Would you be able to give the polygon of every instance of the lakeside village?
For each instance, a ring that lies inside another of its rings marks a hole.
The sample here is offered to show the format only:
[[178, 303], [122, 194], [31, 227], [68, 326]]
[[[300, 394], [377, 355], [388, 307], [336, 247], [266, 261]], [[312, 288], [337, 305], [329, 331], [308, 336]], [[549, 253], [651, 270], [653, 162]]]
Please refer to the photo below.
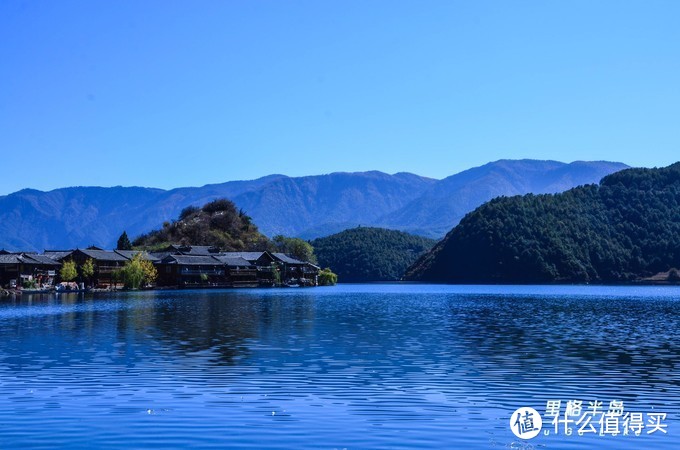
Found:
[[[168, 288], [287, 287], [303, 287], [327, 284], [319, 267], [308, 262], [301, 261], [284, 254], [265, 251], [257, 252], [222, 252], [219, 248], [208, 246], [171, 245], [158, 252], [144, 252], [132, 250], [105, 250], [95, 247], [71, 250], [46, 250], [42, 253], [0, 251], [0, 287], [6, 288], [5, 293], [51, 292], [56, 291], [113, 290], [127, 288]], [[127, 273], [136, 265], [140, 267], [139, 276]]]

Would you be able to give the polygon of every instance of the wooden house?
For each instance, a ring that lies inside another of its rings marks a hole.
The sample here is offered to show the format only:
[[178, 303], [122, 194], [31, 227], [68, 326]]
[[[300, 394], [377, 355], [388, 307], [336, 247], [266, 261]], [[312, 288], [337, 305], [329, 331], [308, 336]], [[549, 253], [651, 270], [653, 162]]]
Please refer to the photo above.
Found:
[[115, 286], [116, 282], [114, 272], [122, 268], [129, 259], [116, 252], [97, 249], [76, 249], [66, 256], [62, 257], [60, 261], [73, 260], [79, 268], [89, 259], [92, 259], [95, 267], [95, 273], [93, 277], [93, 285], [101, 288], [105, 288]]
[[262, 286], [274, 286], [280, 278], [276, 273], [281, 271], [276, 263], [276, 259], [267, 251], [261, 252], [223, 252], [221, 255], [232, 258], [242, 258], [255, 266], [257, 274], [258, 284]]
[[214, 257], [224, 264], [224, 268], [227, 281], [233, 287], [255, 287], [259, 285], [257, 268], [255, 265], [241, 257], [234, 258], [234, 257], [222, 255]]
[[282, 282], [284, 283], [297, 284], [307, 286], [316, 286], [318, 283], [318, 276], [320, 269], [319, 267], [311, 263], [295, 259], [283, 253], [271, 253], [272, 256], [281, 267], [282, 277]]
[[14, 253], [4, 252], [4, 254], [0, 254], [0, 286], [16, 287], [20, 287], [26, 282], [35, 282], [37, 288], [47, 285], [52, 285], [60, 267], [60, 263], [42, 255], [30, 253]]
[[158, 270], [158, 274], [157, 285], [162, 286], [193, 287], [208, 287], [227, 286], [229, 285], [226, 275], [224, 262], [212, 256], [169, 255], [155, 263]]

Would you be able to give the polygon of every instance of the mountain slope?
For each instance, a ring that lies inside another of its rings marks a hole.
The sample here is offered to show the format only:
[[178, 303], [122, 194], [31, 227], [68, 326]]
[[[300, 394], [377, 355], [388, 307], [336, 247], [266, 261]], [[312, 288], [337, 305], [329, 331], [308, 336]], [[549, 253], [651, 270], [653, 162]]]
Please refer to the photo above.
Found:
[[406, 270], [418, 257], [431, 248], [436, 242], [435, 240], [408, 234], [400, 231], [368, 227], [358, 227], [312, 241], [316, 256], [321, 267], [331, 267], [338, 276], [339, 282], [359, 282], [392, 281], [400, 280]]
[[553, 161], [517, 160], [502, 160], [470, 169], [442, 180], [432, 186], [417, 199], [404, 207], [385, 216], [378, 223], [388, 228], [393, 228], [439, 238], [459, 222], [463, 216], [485, 202], [499, 196], [510, 196], [530, 193], [539, 194], [560, 192], [579, 185], [597, 182], [606, 175], [627, 168], [626, 164], [606, 162], [584, 162], [580, 161], [569, 164]]
[[271, 236], [278, 234], [309, 237], [304, 231], [315, 227], [326, 236], [325, 228], [332, 231], [332, 224], [374, 224], [378, 218], [389, 212], [402, 207], [419, 196], [425, 189], [437, 181], [407, 173], [398, 173], [394, 175], [374, 171], [359, 174], [355, 173], [335, 173], [327, 175], [296, 178], [284, 178], [277, 180], [258, 190], [244, 193], [234, 198], [235, 203], [248, 212], [261, 227], [262, 232]]
[[680, 267], [680, 162], [663, 169], [629, 169], [605, 177], [599, 185], [582, 186], [556, 195], [529, 195], [494, 199], [469, 214], [439, 243], [409, 269], [406, 277], [413, 280], [475, 283], [560, 282], [618, 282], [639, 279]]
[[17, 250], [42, 250], [46, 248], [72, 248], [93, 245], [112, 249], [121, 231], [126, 230], [131, 237], [147, 232], [176, 217], [184, 207], [191, 205], [201, 205], [217, 198], [234, 197], [253, 189], [257, 189], [283, 176], [273, 175], [252, 181], [237, 181], [197, 188], [181, 188], [168, 191], [153, 188], [131, 187], [75, 187], [58, 189], [48, 192], [26, 189], [0, 198], [0, 247]]
[[111, 249], [123, 229], [132, 238], [156, 228], [176, 217], [188, 205], [200, 206], [217, 198], [228, 198], [260, 225], [261, 232], [269, 236], [280, 234], [311, 239], [358, 226], [376, 226], [415, 231], [419, 234], [440, 237], [466, 213], [493, 196], [530, 192], [552, 192], [569, 188], [577, 184], [599, 181], [602, 175], [625, 167], [617, 163], [575, 163], [569, 164], [547, 161], [497, 161], [439, 181], [407, 173], [390, 175], [380, 172], [342, 173], [294, 178], [281, 175], [272, 175], [258, 179], [168, 190], [134, 187], [73, 187], [46, 192], [26, 190], [0, 197], [0, 247], [12, 250], [42, 250], [46, 248], [69, 248], [95, 245]]
[[94, 187], [74, 187], [45, 192], [30, 190], [24, 190], [0, 198], [0, 246], [10, 249], [25, 250], [41, 250], [45, 248], [85, 246], [92, 244], [102, 245], [111, 243], [113, 236], [118, 235], [134, 221], [145, 213], [164, 191], [155, 189], [129, 187], [98, 188]]

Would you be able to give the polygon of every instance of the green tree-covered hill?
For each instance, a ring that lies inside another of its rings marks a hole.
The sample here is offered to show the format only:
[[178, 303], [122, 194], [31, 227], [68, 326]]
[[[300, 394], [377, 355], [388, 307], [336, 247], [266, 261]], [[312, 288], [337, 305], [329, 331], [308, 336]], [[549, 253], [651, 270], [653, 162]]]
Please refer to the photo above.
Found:
[[625, 282], [647, 277], [680, 266], [680, 162], [668, 167], [657, 169], [629, 169], [605, 177], [599, 185], [587, 185], [554, 195], [531, 195], [497, 198], [472, 211], [438, 244], [409, 268], [406, 278], [413, 280], [448, 282], [517, 283], [564, 282]]
[[369, 227], [357, 227], [326, 237], [316, 239], [312, 242], [320, 267], [331, 267], [337, 274], [340, 282], [396, 281], [401, 279], [406, 269], [422, 254], [433, 246], [436, 241], [432, 239], [411, 235], [400, 231]]
[[227, 251], [267, 250], [271, 245], [270, 241], [258, 231], [257, 227], [245, 213], [237, 209], [233, 202], [226, 199], [219, 199], [205, 204], [202, 208], [190, 206], [184, 209], [180, 214], [178, 220], [164, 223], [162, 228], [143, 235], [134, 240], [133, 245], [138, 248], [159, 249], [171, 244], [204, 245], [215, 246]]

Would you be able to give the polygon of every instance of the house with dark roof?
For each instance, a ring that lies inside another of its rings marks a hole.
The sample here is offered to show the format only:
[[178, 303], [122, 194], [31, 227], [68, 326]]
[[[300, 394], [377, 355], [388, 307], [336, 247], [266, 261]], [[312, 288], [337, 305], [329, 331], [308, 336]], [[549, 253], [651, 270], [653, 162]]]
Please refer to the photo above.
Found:
[[258, 283], [263, 286], [273, 286], [279, 282], [281, 277], [276, 274], [280, 271], [276, 263], [276, 259], [267, 251], [261, 251], [259, 252], [223, 252], [221, 255], [232, 258], [241, 258], [246, 260], [256, 267]]
[[21, 285], [20, 276], [22, 272], [22, 266], [23, 262], [18, 254], [4, 253], [6, 254], [0, 254], [0, 284], [3, 286], [15, 287]]
[[58, 272], [61, 266], [61, 264], [43, 255], [35, 254], [24, 254], [24, 266], [30, 273], [32, 270], [32, 276], [38, 286], [52, 286], [55, 280], [58, 276]]
[[95, 247], [90, 247], [86, 249], [66, 250], [45, 250], [42, 255], [36, 255], [39, 257], [60, 263], [71, 260], [75, 262], [76, 265], [79, 269], [88, 259], [92, 259], [95, 270], [95, 274], [92, 280], [92, 285], [105, 288], [108, 287], [117, 287], [117, 280], [115, 279], [114, 272], [120, 269], [137, 254], [141, 253], [145, 259], [155, 262], [159, 261], [160, 259], [146, 252], [142, 252], [134, 250], [117, 250], [111, 251], [105, 250]]
[[76, 250], [44, 250], [43, 255], [52, 259], [56, 261], [61, 261], [63, 260], [68, 256]]
[[12, 287], [21, 286], [26, 282], [34, 282], [39, 287], [52, 285], [60, 267], [60, 263], [42, 255], [30, 253], [8, 253], [4, 254], [0, 254], [0, 286], [7, 286]]
[[79, 268], [89, 259], [92, 259], [95, 267], [95, 273], [93, 277], [93, 285], [102, 288], [115, 287], [117, 282], [114, 273], [118, 270], [122, 268], [129, 259], [113, 251], [109, 251], [97, 249], [76, 249], [66, 256], [63, 256], [59, 261], [73, 260]]
[[283, 253], [272, 253], [271, 255], [276, 261], [281, 269], [282, 276], [281, 279], [284, 284], [297, 284], [307, 286], [316, 286], [318, 283], [318, 276], [320, 269], [319, 267], [311, 263], [295, 259]]
[[283, 253], [271, 253], [267, 251], [249, 252], [221, 252], [217, 247], [172, 245], [160, 252], [148, 253], [135, 250], [119, 250], [109, 251], [94, 247], [72, 250], [45, 250], [42, 255], [31, 253], [14, 253], [0, 250], [0, 285], [8, 285], [12, 279], [19, 287], [24, 281], [33, 280], [40, 284], [52, 284], [58, 276], [60, 266], [66, 261], [74, 261], [80, 273], [82, 266], [89, 260], [93, 261], [95, 272], [91, 280], [93, 285], [102, 288], [115, 287], [117, 283], [115, 273], [136, 256], [140, 254], [155, 265], [158, 271], [157, 286], [195, 287], [229, 287], [274, 286], [280, 283], [313, 286], [317, 284], [319, 267], [307, 262], [301, 261]]
[[239, 257], [234, 257], [226, 255], [215, 256], [215, 258], [224, 263], [226, 279], [232, 287], [257, 287], [259, 284], [257, 266], [243, 258]]
[[223, 252], [222, 255], [223, 255], [235, 258], [242, 258], [256, 265], [261, 266], [267, 266], [274, 262], [275, 260], [268, 251], [260, 251], [258, 252]]
[[[257, 285], [273, 286], [277, 281], [274, 272], [278, 266], [274, 263], [278, 260], [267, 251], [249, 252], [222, 252], [219, 248], [211, 246], [204, 246], [182, 245], [173, 244], [151, 255], [159, 259], [155, 263], [158, 267], [159, 276], [158, 281], [159, 286], [173, 286], [196, 285], [252, 286]], [[212, 269], [199, 269], [195, 267], [198, 261], [202, 261], [204, 267], [209, 267], [212, 260], [204, 260], [180, 258], [170, 258], [174, 256], [193, 257], [211, 257], [216, 258], [224, 264], [224, 278], [217, 279]], [[204, 279], [201, 283], [195, 278], [195, 271]], [[210, 280], [205, 280], [206, 275]]]
[[158, 271], [157, 285], [162, 286], [193, 287], [206, 287], [229, 286], [226, 277], [224, 263], [218, 259], [212, 256], [192, 256], [179, 254], [177, 255], [169, 255], [155, 263]]
[[166, 256], [160, 260], [155, 262], [158, 272], [157, 286], [174, 286], [188, 288], [197, 287], [254, 287], [258, 285], [258, 271], [256, 266], [243, 258], [226, 255], [193, 255], [178, 254]]
[[136, 255], [141, 255], [142, 259], [151, 261], [153, 263], [160, 261], [162, 259], [153, 254], [144, 251], [132, 250], [114, 250], [114, 252], [128, 260], [132, 260]]

